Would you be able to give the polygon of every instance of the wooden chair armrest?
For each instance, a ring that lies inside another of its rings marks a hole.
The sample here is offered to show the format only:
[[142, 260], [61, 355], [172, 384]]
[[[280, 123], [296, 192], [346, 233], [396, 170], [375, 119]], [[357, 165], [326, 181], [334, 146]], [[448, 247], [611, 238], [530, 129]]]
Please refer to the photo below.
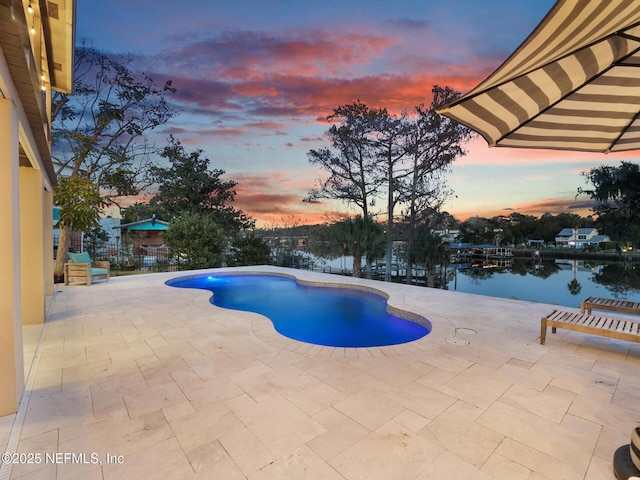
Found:
[[92, 261], [92, 267], [97, 268], [103, 268], [109, 270], [110, 270], [110, 265], [109, 261]]

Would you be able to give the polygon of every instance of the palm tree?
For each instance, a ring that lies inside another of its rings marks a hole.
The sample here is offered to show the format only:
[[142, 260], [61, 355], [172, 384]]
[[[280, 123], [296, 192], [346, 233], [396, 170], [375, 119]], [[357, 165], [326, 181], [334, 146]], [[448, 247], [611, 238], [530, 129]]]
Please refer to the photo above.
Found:
[[352, 276], [357, 277], [361, 277], [362, 273], [362, 257], [365, 256], [369, 259], [373, 259], [381, 257], [384, 253], [384, 230], [382, 226], [376, 223], [370, 218], [365, 218], [359, 215], [358, 216], [335, 223], [332, 232], [332, 243], [342, 249], [342, 253], [353, 256], [353, 271]]
[[419, 236], [413, 244], [409, 253], [412, 263], [417, 263], [424, 264], [427, 275], [426, 284], [432, 288], [435, 284], [435, 270], [437, 265], [444, 263], [446, 256], [446, 251], [444, 243], [439, 235], [435, 235], [430, 232]]

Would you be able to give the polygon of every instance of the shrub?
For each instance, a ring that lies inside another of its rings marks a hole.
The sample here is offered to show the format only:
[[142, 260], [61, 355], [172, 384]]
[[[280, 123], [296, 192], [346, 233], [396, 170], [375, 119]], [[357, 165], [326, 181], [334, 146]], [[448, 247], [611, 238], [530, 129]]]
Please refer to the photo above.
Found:
[[176, 259], [180, 270], [201, 269], [220, 266], [226, 240], [223, 232], [210, 215], [199, 213], [188, 213], [183, 215], [171, 222], [169, 228], [164, 234], [164, 239], [169, 248], [171, 256]]
[[251, 234], [246, 236], [240, 237], [235, 240], [232, 247], [232, 254], [229, 260], [229, 265], [234, 266], [259, 265], [270, 264], [270, 249], [266, 242], [261, 237]]

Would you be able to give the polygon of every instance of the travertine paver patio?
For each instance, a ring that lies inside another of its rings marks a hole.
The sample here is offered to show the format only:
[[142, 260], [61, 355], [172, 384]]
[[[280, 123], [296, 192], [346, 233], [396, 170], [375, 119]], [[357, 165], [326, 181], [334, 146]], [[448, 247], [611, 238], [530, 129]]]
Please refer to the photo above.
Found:
[[[0, 479], [125, 479], [130, 478], [195, 479], [327, 479], [367, 480], [483, 479], [516, 480], [566, 479], [611, 480], [613, 451], [629, 441], [632, 428], [640, 423], [640, 345], [560, 331], [539, 345], [539, 318], [553, 306], [267, 267], [267, 271], [285, 273], [320, 282], [363, 283], [390, 294], [389, 304], [424, 315], [434, 324], [431, 335], [401, 346], [359, 349], [321, 347], [294, 341], [276, 334], [269, 320], [255, 314], [224, 310], [210, 305], [208, 292], [164, 286], [166, 280], [181, 274], [160, 274], [113, 278], [109, 283], [57, 288], [39, 344], [30, 339], [35, 358], [21, 410], [15, 415], [0, 418], [0, 442], [11, 451], [34, 454], [42, 463], [2, 465]], [[30, 326], [25, 337], [38, 338]], [[59, 457], [44, 456], [58, 451]]]

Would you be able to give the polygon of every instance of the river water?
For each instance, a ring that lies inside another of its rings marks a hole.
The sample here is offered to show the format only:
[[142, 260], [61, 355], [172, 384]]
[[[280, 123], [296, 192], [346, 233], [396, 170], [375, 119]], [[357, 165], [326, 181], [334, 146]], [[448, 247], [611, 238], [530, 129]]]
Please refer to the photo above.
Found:
[[569, 307], [579, 307], [581, 300], [589, 296], [594, 296], [640, 301], [640, 263], [605, 263], [596, 261], [576, 260], [553, 260], [537, 261], [521, 259], [514, 259], [511, 268], [468, 268], [450, 264], [447, 270], [447, 276], [444, 282], [446, 289], [475, 294], [553, 304]]

